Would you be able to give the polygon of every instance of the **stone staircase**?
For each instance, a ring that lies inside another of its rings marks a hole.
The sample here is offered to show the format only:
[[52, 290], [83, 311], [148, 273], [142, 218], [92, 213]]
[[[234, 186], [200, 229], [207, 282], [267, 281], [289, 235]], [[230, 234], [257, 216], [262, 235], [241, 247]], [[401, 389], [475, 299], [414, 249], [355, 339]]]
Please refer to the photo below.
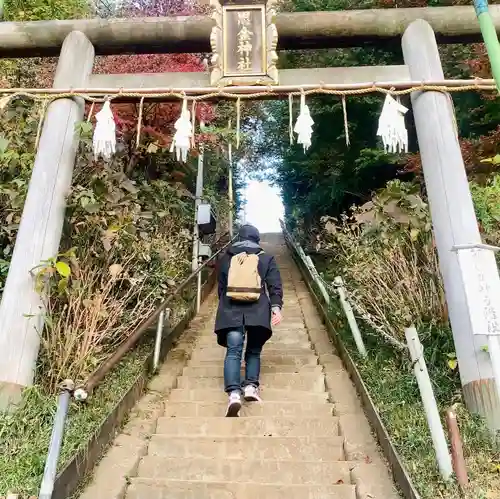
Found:
[[222, 366], [225, 350], [217, 345], [213, 330], [213, 321], [217, 304], [216, 296], [211, 297], [180, 342], [169, 354], [160, 374], [152, 381], [148, 392], [133, 411], [131, 418], [95, 471], [93, 480], [81, 496], [85, 499], [249, 499], [254, 496], [264, 499], [391, 499], [399, 497], [372, 435], [353, 386], [330, 342], [305, 285], [280, 236], [270, 235], [264, 245], [266, 250], [276, 255], [284, 283], [285, 295], [284, 320], [264, 348], [262, 358], [261, 391], [263, 403], [245, 403], [238, 418], [224, 418], [227, 400], [223, 390]]

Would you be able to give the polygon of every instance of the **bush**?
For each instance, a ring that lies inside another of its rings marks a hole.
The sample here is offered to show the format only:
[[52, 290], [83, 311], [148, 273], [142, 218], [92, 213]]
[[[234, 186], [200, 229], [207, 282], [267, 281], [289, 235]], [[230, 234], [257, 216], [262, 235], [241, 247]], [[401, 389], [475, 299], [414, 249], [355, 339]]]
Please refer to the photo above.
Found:
[[500, 174], [495, 174], [490, 177], [483, 186], [475, 182], [470, 183], [471, 192], [473, 197], [476, 214], [485, 239], [492, 244], [500, 244]]
[[1, 296], [14, 246], [18, 227], [20, 221], [35, 156], [35, 147], [38, 125], [38, 117], [37, 110], [22, 100], [17, 100], [2, 112], [2, 130], [0, 134], [0, 299]]
[[340, 220], [323, 216], [324, 229], [318, 240], [317, 249], [322, 249], [333, 258], [337, 270], [341, 271], [351, 293], [351, 299], [358, 313], [387, 340], [398, 345], [404, 343], [404, 326], [426, 324], [447, 325], [447, 314], [443, 289], [440, 278], [436, 253], [434, 247], [429, 213], [415, 185], [392, 180], [367, 203], [360, 207], [353, 208], [351, 214], [342, 216]]

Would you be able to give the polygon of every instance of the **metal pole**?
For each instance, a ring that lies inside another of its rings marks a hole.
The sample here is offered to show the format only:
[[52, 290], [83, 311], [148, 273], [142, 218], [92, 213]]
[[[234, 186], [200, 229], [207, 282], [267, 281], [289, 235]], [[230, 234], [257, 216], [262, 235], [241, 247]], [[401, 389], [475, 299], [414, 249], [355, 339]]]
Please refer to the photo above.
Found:
[[[203, 192], [204, 157], [204, 148], [201, 142], [199, 147], [198, 168], [196, 186], [195, 215], [195, 237], [193, 238], [194, 242], [192, 267], [194, 271], [199, 268], [201, 264], [201, 260], [199, 257], [199, 245], [200, 241], [198, 223], [198, 210], [202, 200]], [[201, 272], [199, 272], [197, 276], [197, 290], [196, 313], [199, 313], [201, 305]], [[204, 124], [201, 120], [200, 125], [200, 129], [204, 129]]]
[[74, 382], [71, 380], [65, 380], [61, 385], [61, 392], [58, 401], [58, 406], [54, 421], [44, 472], [39, 495], [39, 499], [51, 499], [53, 491], [59, 457], [63, 439], [65, 423], [69, 406], [71, 395], [74, 389]]
[[449, 480], [453, 472], [451, 459], [443, 427], [441, 421], [430, 378], [427, 369], [423, 353], [423, 348], [420, 342], [416, 328], [412, 326], [413, 327], [405, 328], [405, 334], [419, 389], [433, 443], [440, 472], [444, 480]]
[[[199, 313], [201, 306], [201, 295], [202, 283], [201, 276], [202, 272], [197, 273], [197, 300], [196, 309], [197, 313]], [[200, 259], [199, 265], [201, 264], [201, 260]]]
[[452, 461], [457, 481], [462, 490], [465, 490], [468, 483], [468, 476], [466, 464], [464, 457], [462, 441], [460, 435], [456, 414], [454, 408], [449, 408], [446, 412], [446, 421], [448, 428], [448, 433], [452, 457]]
[[330, 303], [330, 297], [327, 291], [322, 282], [318, 272], [313, 263], [310, 257], [306, 255], [302, 247], [298, 243], [294, 243], [299, 254], [303, 262], [309, 271], [313, 280], [317, 285], [321, 293], [326, 304], [329, 305]]
[[[233, 239], [233, 173], [232, 168], [233, 170], [232, 163], [232, 144], [229, 140], [228, 149], [228, 158], [229, 162], [228, 169], [228, 187], [229, 209], [229, 218], [228, 216], [229, 230], [230, 238]], [[231, 125], [231, 121], [229, 121], [229, 129]]]
[[[198, 268], [199, 238], [198, 215], [198, 210], [203, 194], [203, 178], [204, 156], [204, 149], [201, 143], [199, 147], [198, 165], [195, 195], [195, 212], [193, 234], [193, 243], [192, 266], [193, 273]], [[200, 130], [204, 126], [203, 122], [200, 122]]]
[[488, 0], [474, 0], [474, 6], [480, 27], [486, 49], [488, 54], [493, 76], [496, 82], [497, 88], [500, 92], [500, 46], [495, 26], [488, 8]]
[[334, 284], [336, 288], [341, 304], [345, 314], [359, 353], [366, 358], [367, 354], [366, 348], [353, 311], [351, 306], [348, 300], [344, 285], [343, 279], [338, 275], [334, 280]]
[[153, 371], [156, 372], [158, 367], [161, 347], [161, 343], [163, 334], [165, 311], [162, 311], [159, 316], [157, 326], [157, 330], [156, 334], [155, 343], [153, 363]]

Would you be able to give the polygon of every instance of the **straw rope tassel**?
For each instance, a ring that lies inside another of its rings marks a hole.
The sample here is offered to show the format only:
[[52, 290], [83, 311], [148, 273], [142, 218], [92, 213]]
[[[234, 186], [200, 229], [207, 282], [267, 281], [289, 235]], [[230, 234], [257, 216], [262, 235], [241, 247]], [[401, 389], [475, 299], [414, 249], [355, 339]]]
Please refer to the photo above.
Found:
[[96, 124], [93, 137], [93, 144], [94, 156], [97, 161], [99, 156], [102, 156], [104, 160], [108, 160], [113, 156], [116, 151], [116, 126], [110, 105], [111, 99], [106, 99], [102, 108], [96, 115]]
[[342, 97], [343, 116], [344, 118], [344, 123], [345, 135], [346, 145], [348, 146], [350, 145], [350, 141], [348, 123], [347, 113], [346, 104], [346, 98], [344, 94]]
[[312, 131], [312, 126], [314, 122], [310, 114], [310, 110], [306, 103], [305, 98], [305, 93], [302, 89], [300, 96], [300, 108], [299, 115], [296, 122], [294, 127], [294, 131], [297, 135], [297, 144], [301, 144], [305, 153], [311, 145]]
[[187, 100], [184, 96], [182, 103], [180, 116], [174, 125], [175, 131], [169, 152], [175, 152], [175, 156], [178, 162], [187, 162], [187, 153], [191, 146], [193, 131], [193, 127], [191, 121], [190, 113], [187, 107]]
[[142, 96], [140, 101], [139, 108], [139, 112], [137, 128], [136, 147], [136, 149], [138, 149], [140, 145], [141, 132], [142, 126], [143, 114], [144, 100], [145, 96]]

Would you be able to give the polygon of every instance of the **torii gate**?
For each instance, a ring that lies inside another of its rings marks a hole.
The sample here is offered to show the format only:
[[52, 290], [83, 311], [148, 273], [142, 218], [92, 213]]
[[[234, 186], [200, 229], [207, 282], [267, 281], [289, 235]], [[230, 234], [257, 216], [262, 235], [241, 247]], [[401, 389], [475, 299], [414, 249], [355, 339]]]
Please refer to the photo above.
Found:
[[[19, 399], [22, 388], [31, 384], [39, 346], [39, 330], [43, 327], [42, 302], [35, 290], [30, 272], [36, 265], [58, 253], [65, 211], [65, 197], [70, 188], [78, 143], [73, 126], [84, 118], [84, 99], [67, 97], [54, 101], [48, 108], [20, 226], [0, 309], [0, 409]], [[272, 67], [276, 42], [273, 29], [269, 32], [266, 68], [261, 83], [279, 83], [277, 90], [297, 89], [304, 85], [313, 86], [346, 84], [348, 88], [376, 81], [378, 86], [411, 86], [412, 82], [443, 82], [444, 78], [434, 30], [441, 42], [480, 41], [480, 30], [472, 7], [435, 7], [427, 8], [277, 14], [275, 23], [279, 34], [278, 49], [319, 48], [359, 45], [367, 41], [391, 42], [401, 37], [405, 66], [301, 69], [279, 71]], [[452, 105], [448, 95], [440, 91], [412, 92], [413, 110], [435, 235], [465, 399], [470, 410], [485, 415], [491, 428], [500, 429], [500, 405], [495, 386], [490, 358], [482, 348], [486, 340], [474, 333], [473, 312], [466, 297], [466, 285], [456, 249], [462, 246], [479, 245], [481, 241], [454, 123]], [[209, 17], [194, 16], [187, 18], [150, 18], [146, 19], [57, 21], [0, 24], [0, 57], [52, 56], [60, 52], [53, 88], [56, 93], [66, 89], [81, 89], [102, 94], [140, 88], [144, 91], [163, 89], [189, 90], [192, 95], [209, 89], [224, 75], [224, 67], [215, 65], [221, 73], [182, 73], [135, 75], [94, 75], [92, 71], [95, 54], [174, 52], [209, 52], [209, 45], [219, 58], [224, 48], [217, 39], [217, 27]], [[492, 6], [491, 11], [496, 27], [500, 29], [500, 6]], [[497, 267], [486, 279], [500, 286]], [[261, 87], [231, 87], [232, 92], [256, 91]], [[274, 24], [267, 10], [266, 29]]]

